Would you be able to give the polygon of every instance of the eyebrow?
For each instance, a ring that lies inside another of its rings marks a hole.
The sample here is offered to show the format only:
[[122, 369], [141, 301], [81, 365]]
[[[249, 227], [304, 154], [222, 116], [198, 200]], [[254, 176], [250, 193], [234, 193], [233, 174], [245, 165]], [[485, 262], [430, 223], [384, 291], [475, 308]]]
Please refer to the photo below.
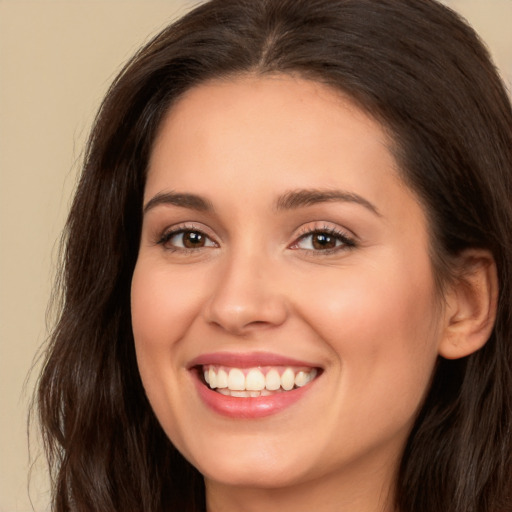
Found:
[[[381, 216], [377, 208], [368, 200], [357, 194], [341, 190], [301, 189], [289, 191], [277, 198], [274, 208], [278, 211], [291, 210], [327, 202], [346, 202], [359, 204], [378, 216]], [[162, 192], [157, 194], [146, 203], [143, 209], [144, 214], [150, 210], [160, 205], [171, 205], [195, 210], [203, 212], [213, 212], [214, 210], [212, 203], [199, 195], [188, 193]]]
[[194, 194], [186, 193], [162, 192], [157, 194], [146, 203], [143, 209], [144, 214], [159, 205], [172, 205], [204, 212], [212, 212], [214, 209], [212, 203], [200, 196]]
[[364, 207], [376, 215], [380, 217], [381, 215], [376, 206], [366, 199], [359, 195], [354, 193], [340, 190], [323, 189], [300, 189], [293, 190], [284, 194], [278, 198], [275, 204], [276, 211], [295, 209], [310, 206], [321, 203], [330, 202], [342, 202], [355, 203]]

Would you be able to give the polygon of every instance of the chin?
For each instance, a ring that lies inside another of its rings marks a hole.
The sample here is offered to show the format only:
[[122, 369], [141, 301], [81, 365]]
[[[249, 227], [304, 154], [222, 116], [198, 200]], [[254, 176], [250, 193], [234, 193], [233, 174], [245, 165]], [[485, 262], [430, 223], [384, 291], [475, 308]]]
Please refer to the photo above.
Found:
[[231, 464], [220, 464], [212, 471], [208, 471], [207, 468], [199, 468], [206, 480], [214, 481], [221, 484], [228, 486], [271, 489], [289, 487], [300, 482], [305, 477], [297, 472], [286, 469], [282, 469], [279, 465], [271, 467], [256, 467], [247, 463], [233, 465]]
[[224, 485], [232, 486], [262, 488], [276, 488], [287, 487], [306, 478], [304, 472], [308, 465], [304, 458], [299, 456], [296, 452], [289, 456], [269, 450], [265, 451], [257, 448], [249, 450], [245, 450], [238, 445], [230, 450], [214, 451], [208, 454], [203, 453], [191, 462], [207, 480], [215, 481]]

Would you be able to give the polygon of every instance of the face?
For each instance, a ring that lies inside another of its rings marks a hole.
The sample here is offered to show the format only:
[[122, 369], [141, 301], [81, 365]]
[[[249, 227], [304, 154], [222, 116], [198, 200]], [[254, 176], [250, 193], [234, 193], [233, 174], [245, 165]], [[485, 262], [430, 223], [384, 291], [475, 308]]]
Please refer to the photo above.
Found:
[[440, 315], [428, 247], [429, 243], [425, 215], [414, 193], [401, 182], [383, 128], [344, 97], [324, 85], [288, 76], [271, 76], [211, 82], [192, 89], [175, 104], [164, 121], [152, 152], [144, 198], [145, 209], [139, 255], [132, 281], [132, 320], [139, 369], [148, 398], [165, 432], [182, 454], [205, 475], [207, 482], [253, 487], [283, 487], [360, 472], [392, 473], [427, 388], [438, 352]]

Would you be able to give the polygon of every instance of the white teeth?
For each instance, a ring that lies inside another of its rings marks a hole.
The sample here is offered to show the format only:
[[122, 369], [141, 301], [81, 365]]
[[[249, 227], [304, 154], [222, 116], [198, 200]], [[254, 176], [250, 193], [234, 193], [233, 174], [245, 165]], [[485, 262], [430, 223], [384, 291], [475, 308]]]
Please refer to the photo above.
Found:
[[301, 387], [305, 385], [309, 381], [309, 377], [307, 373], [303, 371], [300, 371], [296, 374], [295, 379], [295, 384], [297, 387]]
[[217, 375], [213, 367], [210, 367], [209, 372], [209, 384], [210, 388], [215, 389], [217, 386]]
[[266, 389], [272, 391], [279, 389], [281, 386], [281, 379], [279, 374], [277, 370], [273, 369], [272, 369], [267, 373], [266, 378]]
[[250, 394], [246, 391], [237, 391], [231, 390], [230, 392], [231, 396], [236, 397], [248, 397], [249, 395]]
[[[241, 391], [245, 390], [245, 377], [242, 371], [235, 368], [230, 370], [228, 378], [228, 385], [227, 387], [231, 390], [237, 391]], [[210, 383], [210, 387], [212, 387], [211, 385]], [[211, 380], [211, 374], [210, 377]]]
[[213, 366], [208, 366], [203, 373], [204, 379], [211, 389], [217, 389], [217, 391], [225, 395], [241, 397], [249, 397], [268, 396], [276, 392], [289, 391], [297, 387], [303, 387], [314, 379], [317, 374], [317, 370], [313, 368], [306, 370], [295, 370], [289, 367], [284, 369], [280, 375], [278, 368], [271, 368], [265, 373], [260, 368], [255, 368], [244, 370], [237, 368], [232, 368], [228, 371], [224, 369]]
[[261, 396], [268, 396], [272, 394], [270, 391], [264, 389], [260, 391], [234, 391], [227, 388], [223, 388], [216, 390], [221, 394], [226, 396], [241, 397], [248, 398], [246, 397], [251, 397], [255, 398]]
[[317, 370], [316, 369], [312, 369], [308, 374], [308, 372], [300, 371], [295, 375], [295, 386], [300, 387], [304, 386], [315, 378], [317, 374]]
[[245, 384], [245, 389], [252, 391], [259, 391], [265, 388], [266, 382], [265, 377], [262, 372], [256, 369], [251, 369], [246, 377]]
[[220, 369], [217, 373], [217, 381], [216, 383], [218, 388], [227, 388], [228, 386], [228, 375], [226, 371], [222, 369]]
[[283, 373], [281, 377], [281, 386], [282, 386], [284, 390], [288, 391], [292, 389], [293, 389], [294, 385], [295, 376], [294, 372], [291, 368], [287, 368]]

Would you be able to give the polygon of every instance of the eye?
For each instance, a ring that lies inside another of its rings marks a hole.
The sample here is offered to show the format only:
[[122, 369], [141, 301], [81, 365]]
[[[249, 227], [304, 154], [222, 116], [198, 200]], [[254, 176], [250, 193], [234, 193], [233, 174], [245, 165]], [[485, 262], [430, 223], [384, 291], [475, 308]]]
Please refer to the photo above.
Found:
[[292, 249], [297, 249], [313, 251], [330, 252], [348, 248], [355, 246], [355, 241], [343, 232], [328, 228], [330, 229], [315, 229], [301, 235], [291, 246]]
[[195, 229], [180, 228], [178, 229], [169, 231], [163, 234], [158, 243], [164, 246], [165, 248], [173, 250], [190, 250], [199, 249], [207, 247], [217, 247], [217, 244], [203, 232]]

